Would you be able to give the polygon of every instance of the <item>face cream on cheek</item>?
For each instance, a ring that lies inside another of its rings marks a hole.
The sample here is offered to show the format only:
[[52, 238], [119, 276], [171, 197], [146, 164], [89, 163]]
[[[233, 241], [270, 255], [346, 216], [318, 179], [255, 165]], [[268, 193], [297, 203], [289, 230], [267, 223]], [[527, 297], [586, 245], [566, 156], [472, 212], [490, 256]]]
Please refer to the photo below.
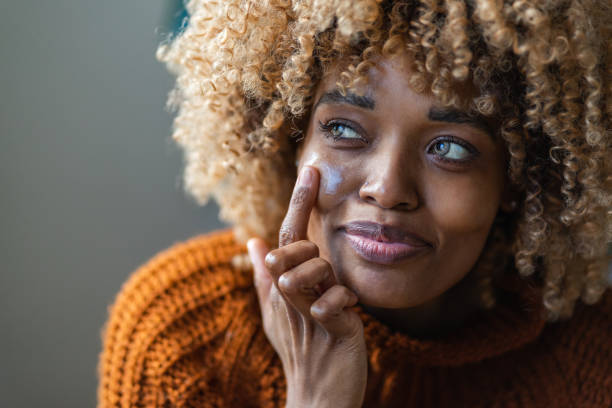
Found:
[[339, 186], [343, 180], [342, 176], [339, 170], [331, 166], [326, 163], [321, 163], [321, 167], [326, 176], [323, 179], [323, 190], [325, 194], [333, 195], [337, 193]]
[[341, 172], [339, 169], [332, 166], [324, 160], [321, 160], [317, 153], [311, 153], [304, 162], [304, 165], [313, 166], [319, 170], [321, 178], [321, 191], [328, 195], [336, 195], [343, 180]]

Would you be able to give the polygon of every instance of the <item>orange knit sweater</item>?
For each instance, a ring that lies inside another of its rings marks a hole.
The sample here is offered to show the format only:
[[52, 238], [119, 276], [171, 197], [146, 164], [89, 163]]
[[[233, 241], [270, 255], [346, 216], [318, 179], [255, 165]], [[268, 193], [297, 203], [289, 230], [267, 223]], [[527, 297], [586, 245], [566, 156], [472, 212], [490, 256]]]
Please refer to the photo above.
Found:
[[[193, 238], [159, 254], [135, 272], [123, 286], [109, 312], [110, 316], [103, 329], [103, 347], [99, 362], [98, 407], [284, 407], [286, 382], [280, 361], [263, 332], [256, 295], [252, 282], [252, 272], [232, 266], [232, 256], [245, 252], [244, 246], [238, 245], [229, 230]], [[573, 317], [568, 321], [544, 324], [537, 287], [517, 277], [508, 281], [503, 299], [492, 311], [479, 313], [458, 330], [443, 339], [420, 340], [395, 332], [356, 306], [363, 320], [369, 360], [365, 407], [612, 407], [612, 297], [609, 289], [602, 301], [591, 307], [578, 302]]]

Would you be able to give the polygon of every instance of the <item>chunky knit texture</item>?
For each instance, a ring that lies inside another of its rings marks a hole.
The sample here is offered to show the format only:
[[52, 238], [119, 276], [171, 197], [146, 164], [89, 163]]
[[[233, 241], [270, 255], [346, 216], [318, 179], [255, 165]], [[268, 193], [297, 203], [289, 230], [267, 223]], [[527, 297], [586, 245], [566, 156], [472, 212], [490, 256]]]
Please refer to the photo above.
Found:
[[[103, 329], [103, 347], [99, 362], [98, 407], [284, 407], [286, 385], [280, 360], [264, 335], [251, 271], [232, 263], [233, 256], [246, 252], [245, 247], [236, 243], [230, 230], [199, 236], [178, 244], [157, 255], [135, 272], [123, 286], [109, 312], [109, 319]], [[609, 289], [601, 302], [592, 306], [578, 305], [570, 321], [544, 324], [539, 288], [531, 281], [515, 277], [504, 282], [504, 295], [494, 310], [479, 313], [468, 320], [462, 328], [443, 338], [432, 340], [417, 339], [395, 332], [356, 306], [364, 322], [369, 361], [365, 407], [612, 407], [612, 298]]]

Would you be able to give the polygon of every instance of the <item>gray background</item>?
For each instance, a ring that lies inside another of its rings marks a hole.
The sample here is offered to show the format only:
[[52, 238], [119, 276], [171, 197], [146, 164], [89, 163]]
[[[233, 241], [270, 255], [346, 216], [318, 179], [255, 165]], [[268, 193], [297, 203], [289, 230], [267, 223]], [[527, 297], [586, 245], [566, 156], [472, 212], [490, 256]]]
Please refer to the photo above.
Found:
[[107, 308], [130, 273], [159, 250], [188, 237], [221, 227], [215, 206], [200, 208], [183, 193], [181, 180], [182, 154], [170, 138], [172, 116], [165, 111], [165, 99], [174, 81], [163, 65], [155, 60], [156, 46], [164, 37], [168, 0], [41, 1], [25, 0], [0, 0], [0, 325], [0, 407], [94, 407], [96, 400], [96, 365], [101, 346], [100, 330], [107, 316]]

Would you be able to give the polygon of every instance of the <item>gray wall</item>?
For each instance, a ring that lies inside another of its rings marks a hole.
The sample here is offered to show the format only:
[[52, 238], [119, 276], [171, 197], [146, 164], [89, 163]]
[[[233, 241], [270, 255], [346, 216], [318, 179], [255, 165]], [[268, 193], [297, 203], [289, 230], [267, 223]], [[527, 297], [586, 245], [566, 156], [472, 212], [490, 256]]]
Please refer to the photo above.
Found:
[[163, 37], [162, 23], [167, 1], [157, 0], [54, 1], [0, 0], [0, 389], [0, 407], [90, 407], [95, 405], [97, 358], [101, 348], [100, 329], [107, 316], [107, 307], [129, 274], [153, 254], [179, 240], [220, 227], [215, 206], [200, 208], [182, 192], [181, 176], [182, 156], [170, 139], [171, 116], [164, 110], [166, 95], [174, 81], [154, 56], [157, 44]]

